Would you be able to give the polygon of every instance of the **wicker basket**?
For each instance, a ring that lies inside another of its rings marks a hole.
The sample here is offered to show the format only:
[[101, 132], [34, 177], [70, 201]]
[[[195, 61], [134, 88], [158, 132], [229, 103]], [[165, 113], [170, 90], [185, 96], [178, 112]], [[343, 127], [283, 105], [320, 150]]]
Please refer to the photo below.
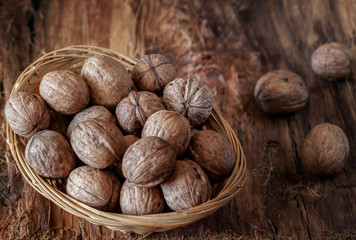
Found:
[[[235, 166], [231, 175], [223, 184], [219, 190], [211, 200], [196, 207], [181, 211], [150, 215], [138, 216], [125, 215], [100, 211], [86, 205], [68, 196], [59, 190], [49, 181], [45, 180], [35, 173], [25, 160], [24, 151], [27, 140], [15, 134], [8, 125], [6, 125], [7, 137], [7, 142], [18, 167], [23, 176], [29, 184], [41, 194], [68, 212], [85, 219], [94, 224], [106, 226], [111, 229], [125, 232], [148, 233], [158, 231], [164, 231], [182, 226], [188, 225], [210, 215], [226, 204], [234, 197], [241, 188], [245, 181], [246, 171], [246, 160], [241, 146], [235, 134], [229, 125], [214, 108], [211, 115], [207, 121], [206, 126], [215, 130], [220, 133], [229, 140], [237, 156]], [[122, 55], [110, 50], [102, 48], [90, 46], [73, 46], [51, 52], [39, 58], [24, 70], [17, 80], [12, 90], [11, 94], [21, 91], [38, 93], [39, 84], [44, 74], [50, 71], [58, 69], [69, 69], [79, 73], [85, 59], [94, 55], [105, 55], [114, 58], [125, 66], [130, 72], [137, 61], [137, 60]]]

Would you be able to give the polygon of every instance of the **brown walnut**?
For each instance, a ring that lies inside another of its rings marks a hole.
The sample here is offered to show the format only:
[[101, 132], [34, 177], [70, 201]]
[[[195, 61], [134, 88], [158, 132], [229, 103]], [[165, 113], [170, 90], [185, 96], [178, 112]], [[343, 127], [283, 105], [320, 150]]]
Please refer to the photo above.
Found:
[[130, 94], [119, 103], [116, 109], [116, 116], [120, 126], [126, 133], [139, 135], [148, 117], [157, 111], [164, 110], [165, 108], [162, 101], [158, 96], [153, 93], [145, 91], [138, 92], [133, 90]]
[[47, 128], [50, 123], [50, 115], [45, 102], [40, 96], [35, 94], [24, 92], [19, 92], [12, 95], [7, 102], [5, 108], [5, 116], [8, 123], [12, 130], [17, 134], [24, 137], [28, 138], [32, 136], [37, 132]]
[[143, 187], [147, 188], [157, 186], [168, 177], [175, 167], [176, 159], [174, 152], [169, 143], [158, 137], [146, 137], [137, 141], [129, 147], [124, 156], [122, 162], [122, 170], [124, 175], [128, 182], [138, 187]]
[[71, 133], [73, 128], [77, 123], [90, 119], [99, 119], [106, 120], [116, 125], [116, 119], [114, 115], [110, 113], [108, 109], [103, 106], [97, 105], [84, 109], [83, 111], [82, 111], [76, 114], [73, 119], [70, 123], [67, 129], [67, 136], [70, 138]]
[[70, 139], [71, 144], [77, 156], [86, 164], [92, 167], [102, 169], [107, 167], [117, 161], [122, 157], [123, 153], [123, 137], [121, 132], [118, 127], [117, 127], [109, 121], [97, 119], [88, 119], [88, 120], [80, 122], [74, 126]]
[[120, 206], [123, 214], [136, 215], [142, 215], [162, 213], [164, 210], [164, 199], [162, 195], [159, 187], [143, 188], [137, 187], [125, 181], [121, 189], [120, 198]]
[[39, 132], [30, 138], [26, 146], [25, 153], [25, 158], [27, 162], [34, 170], [38, 175], [48, 178], [58, 179], [67, 177], [74, 168], [76, 163], [76, 156], [67, 140], [60, 134], [54, 131], [50, 130], [45, 130]]
[[232, 171], [234, 167], [235, 163], [235, 154], [230, 144], [223, 136], [216, 132], [211, 130], [204, 130], [197, 132], [192, 136], [188, 149], [189, 154], [204, 170], [212, 181], [217, 181], [223, 178], [228, 176]]
[[302, 108], [306, 105], [308, 98], [308, 91], [306, 86], [303, 80], [300, 76], [295, 73], [288, 70], [281, 69], [283, 70], [275, 70], [267, 73], [262, 76], [258, 81], [255, 86], [254, 90], [254, 94], [258, 104], [264, 112], [274, 114], [281, 114], [294, 112]]
[[118, 194], [120, 191], [120, 184], [117, 184], [118, 182], [110, 172], [105, 170], [96, 169], [89, 166], [83, 166], [75, 169], [71, 172], [68, 178], [66, 186], [66, 191], [68, 195], [87, 205], [95, 208], [101, 210], [109, 210], [108, 206], [112, 207], [116, 205], [115, 201], [118, 202]]
[[312, 68], [315, 73], [320, 76], [326, 79], [331, 81], [339, 79], [345, 78], [350, 75], [352, 66], [351, 61], [352, 63], [352, 55], [349, 49], [345, 45], [335, 42], [327, 43], [322, 45], [316, 49], [312, 55], [311, 60]]
[[150, 116], [147, 120], [142, 131], [141, 135], [142, 137], [155, 136], [159, 137], [165, 140], [171, 145], [175, 152], [177, 157], [178, 157], [184, 153], [188, 146], [190, 138], [190, 133], [191, 133], [189, 121], [182, 115], [173, 111], [163, 110], [155, 113]]
[[131, 74], [134, 83], [137, 88], [142, 91], [149, 91], [161, 95], [164, 88], [169, 82], [176, 78], [176, 71], [174, 67], [168, 59], [164, 56], [160, 54], [152, 54], [146, 55], [141, 57], [141, 58], [135, 66]]
[[86, 83], [80, 76], [73, 72], [68, 70], [59, 70], [57, 71], [53, 71], [46, 74], [43, 77], [39, 87], [39, 92], [42, 98], [46, 101], [48, 105], [56, 111], [60, 113], [65, 115], [69, 115], [74, 114], [80, 111], [86, 107], [89, 101], [90, 97], [89, 93], [89, 89]]
[[128, 95], [131, 89], [132, 83], [129, 73], [121, 63], [110, 57], [97, 55], [89, 58], [85, 60], [84, 64], [81, 71], [81, 77], [85, 80], [89, 87], [91, 99], [94, 104], [102, 105], [109, 109], [114, 109], [121, 100]]
[[336, 173], [341, 170], [344, 165], [345, 160], [349, 157], [349, 145], [348, 140], [345, 134], [341, 128], [332, 124], [326, 123], [324, 124], [320, 124], [312, 128], [306, 137], [303, 144], [301, 158], [301, 162], [304, 169], [313, 174], [322, 175], [327, 175]]
[[177, 211], [188, 209], [201, 204], [207, 201], [211, 196], [212, 192], [212, 188], [207, 176], [198, 164], [193, 161], [189, 160], [178, 160], [174, 171], [167, 180], [162, 183], [161, 186], [164, 198], [167, 204], [172, 210]]
[[184, 79], [178, 78], [170, 82], [165, 88], [163, 94], [163, 100], [168, 110], [173, 110], [181, 114], [187, 118], [192, 126], [197, 126], [204, 122], [209, 116], [211, 112], [213, 107], [214, 97], [213, 92], [206, 85], [199, 81], [196, 77], [192, 75], [187, 75]]

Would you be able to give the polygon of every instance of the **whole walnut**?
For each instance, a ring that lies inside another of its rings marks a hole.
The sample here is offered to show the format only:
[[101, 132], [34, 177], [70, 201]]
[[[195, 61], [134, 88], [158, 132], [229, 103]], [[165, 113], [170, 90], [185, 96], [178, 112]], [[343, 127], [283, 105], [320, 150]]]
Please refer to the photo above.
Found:
[[86, 164], [92, 167], [101, 169], [105, 168], [109, 166], [120, 159], [123, 155], [123, 137], [121, 132], [118, 127], [117, 127], [109, 121], [97, 119], [87, 119], [89, 120], [82, 121], [76, 124], [73, 129], [70, 139], [71, 144], [77, 156]]
[[110, 113], [108, 109], [103, 106], [97, 105], [95, 105], [88, 108], [87, 108], [80, 112], [76, 114], [70, 123], [67, 129], [67, 136], [70, 138], [71, 133], [74, 126], [79, 122], [84, 121], [90, 119], [99, 119], [106, 120], [116, 125], [116, 119], [114, 115]]
[[42, 98], [38, 95], [30, 93], [24, 92], [19, 92], [12, 95], [8, 100], [5, 107], [5, 116], [8, 123], [12, 130], [17, 134], [24, 137], [28, 138], [32, 136], [37, 132], [47, 128], [50, 123], [50, 116], [46, 104]]
[[258, 81], [255, 86], [254, 90], [254, 94], [258, 104], [263, 111], [267, 113], [276, 114], [281, 114], [294, 112], [302, 108], [306, 105], [308, 98], [308, 91], [306, 86], [303, 80], [300, 76], [295, 73], [288, 70], [282, 70], [275, 70], [267, 73], [262, 76]]
[[76, 156], [67, 140], [60, 134], [54, 131], [50, 130], [45, 130], [37, 133], [31, 137], [26, 146], [25, 153], [25, 158], [27, 162], [33, 169], [38, 175], [48, 178], [58, 179], [67, 177], [74, 168], [76, 163]]
[[89, 58], [85, 60], [84, 64], [81, 71], [81, 77], [85, 80], [89, 87], [91, 99], [93, 104], [102, 105], [109, 109], [114, 109], [121, 100], [128, 95], [131, 89], [132, 83], [129, 73], [121, 63], [110, 57], [97, 55]]
[[199, 81], [196, 77], [192, 75], [187, 75], [184, 79], [178, 78], [170, 82], [165, 88], [163, 94], [163, 100], [168, 110], [173, 110], [181, 114], [187, 118], [192, 126], [197, 126], [204, 122], [209, 116], [211, 112], [213, 107], [214, 97], [213, 92], [206, 85]]
[[312, 55], [311, 60], [312, 68], [315, 73], [320, 76], [326, 79], [331, 81], [339, 79], [345, 78], [350, 75], [352, 66], [351, 61], [352, 63], [352, 55], [348, 48], [344, 45], [336, 42], [328, 43], [322, 45], [316, 49]]
[[188, 149], [189, 154], [204, 170], [212, 181], [216, 181], [220, 180], [225, 177], [229, 176], [233, 169], [235, 164], [235, 154], [230, 144], [223, 136], [216, 132], [212, 130], [203, 130], [196, 132], [192, 137]]
[[125, 177], [129, 183], [139, 187], [147, 188], [157, 186], [169, 176], [175, 167], [176, 159], [174, 152], [169, 143], [158, 137], [146, 137], [137, 141], [128, 148], [122, 160], [122, 170]]
[[164, 210], [164, 199], [162, 195], [159, 187], [143, 188], [137, 187], [125, 181], [121, 189], [120, 196], [120, 206], [123, 214], [134, 215], [142, 215], [162, 213]]
[[161, 99], [153, 93], [145, 91], [138, 92], [136, 91], [131, 91], [131, 93], [119, 103], [116, 109], [116, 116], [120, 126], [126, 133], [139, 135], [148, 117], [154, 113], [161, 110], [165, 109]]
[[178, 160], [174, 171], [167, 180], [162, 183], [161, 186], [164, 198], [167, 204], [172, 210], [177, 211], [188, 209], [201, 204], [207, 201], [211, 196], [212, 192], [212, 188], [207, 176], [198, 164], [193, 161], [189, 160]]
[[178, 113], [173, 111], [163, 110], [155, 113], [150, 116], [147, 120], [142, 131], [141, 135], [142, 137], [155, 136], [162, 138], [166, 141], [171, 145], [175, 152], [177, 157], [183, 154], [186, 150], [188, 146], [190, 138], [191, 132], [189, 121], [185, 117]]
[[167, 84], [171, 81], [176, 78], [176, 71], [174, 67], [170, 61], [164, 56], [160, 54], [152, 54], [148, 55], [143, 55], [141, 58], [135, 66], [131, 74], [134, 83], [137, 88], [142, 91], [149, 91], [161, 95], [163, 90]]
[[108, 206], [112, 207], [116, 205], [115, 201], [118, 202], [118, 194], [120, 191], [120, 185], [117, 179], [115, 181], [113, 174], [106, 170], [102, 170], [93, 168], [89, 166], [82, 166], [73, 170], [70, 174], [67, 181], [66, 188], [67, 195], [68, 195], [85, 204], [100, 210], [109, 210]]
[[344, 165], [345, 160], [349, 157], [349, 145], [348, 140], [345, 134], [341, 128], [336, 125], [325, 123], [324, 124], [320, 124], [313, 127], [306, 137], [303, 144], [301, 158], [301, 162], [304, 169], [313, 174], [322, 175], [327, 175], [336, 173], [341, 170]]
[[56, 111], [60, 113], [65, 115], [69, 115], [74, 114], [80, 111], [86, 107], [89, 101], [90, 97], [89, 93], [89, 89], [86, 83], [80, 76], [73, 72], [68, 70], [56, 70], [58, 71], [47, 72], [42, 79], [39, 88], [39, 92], [42, 98], [46, 101], [48, 105]]

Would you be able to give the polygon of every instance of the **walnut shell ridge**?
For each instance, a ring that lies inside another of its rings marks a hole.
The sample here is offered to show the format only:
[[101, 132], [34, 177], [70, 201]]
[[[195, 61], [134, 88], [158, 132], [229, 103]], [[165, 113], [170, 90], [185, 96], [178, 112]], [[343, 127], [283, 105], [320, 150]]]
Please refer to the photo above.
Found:
[[101, 105], [111, 110], [115, 108], [120, 101], [129, 94], [132, 86], [132, 82], [129, 73], [121, 63], [110, 57], [97, 55], [89, 58], [85, 60], [84, 64], [81, 71], [81, 76], [86, 82], [89, 87], [91, 99], [93, 104]]
[[[104, 209], [114, 201], [117, 196], [112, 196], [118, 193], [121, 189], [114, 189], [115, 185], [112, 174], [108, 171], [104, 170], [96, 169], [89, 166], [83, 166], [75, 169], [71, 172], [68, 178], [66, 186], [66, 193], [70, 196], [87, 205], [95, 208], [101, 210], [106, 210]], [[118, 187], [117, 182], [115, 187]]]
[[89, 102], [90, 97], [89, 93], [89, 89], [86, 83], [80, 76], [73, 72], [68, 70], [56, 70], [58, 71], [47, 72], [42, 79], [39, 88], [39, 92], [41, 96], [51, 108], [60, 113], [65, 115], [69, 115], [74, 114], [80, 111], [86, 107]]
[[336, 125], [325, 123], [324, 124], [320, 124], [313, 127], [306, 137], [303, 143], [301, 157], [301, 162], [304, 169], [313, 174], [324, 175], [328, 175], [336, 173], [340, 171], [349, 155], [350, 150], [348, 141], [347, 137], [342, 129]]
[[159, 187], [143, 188], [137, 187], [125, 181], [121, 189], [120, 196], [120, 207], [123, 214], [136, 215], [142, 215], [162, 213], [164, 210], [164, 199], [162, 195]]
[[176, 163], [176, 157], [174, 152], [169, 143], [158, 137], [146, 137], [137, 141], [129, 147], [124, 156], [122, 162], [122, 170], [125, 177], [129, 183], [139, 187], [143, 187], [147, 188], [157, 186], [162, 182], [170, 175], [174, 168]]
[[155, 136], [162, 138], [166, 141], [171, 145], [175, 152], [177, 157], [183, 154], [186, 150], [188, 146], [190, 139], [191, 131], [189, 121], [185, 117], [178, 113], [174, 111], [163, 110], [155, 113], [150, 116], [147, 120], [142, 131], [141, 135], [142, 137]]
[[108, 109], [103, 106], [98, 105], [94, 105], [81, 111], [76, 114], [70, 123], [67, 129], [67, 136], [70, 138], [71, 133], [73, 128], [77, 123], [90, 119], [97, 119], [106, 120], [116, 125], [116, 119], [114, 115], [110, 113]]
[[50, 115], [45, 102], [40, 96], [35, 94], [24, 92], [19, 92], [12, 95], [8, 100], [5, 106], [5, 110], [4, 111], [6, 119], [9, 125], [14, 132], [19, 135], [28, 138], [32, 136], [37, 132], [47, 128], [50, 123]]
[[120, 126], [126, 133], [131, 134], [139, 135], [148, 117], [157, 111], [164, 110], [165, 108], [162, 101], [158, 96], [153, 93], [145, 91], [138, 92], [136, 91], [131, 91], [129, 95], [122, 100], [118, 105], [116, 109], [116, 115], [118, 122]]
[[149, 91], [159, 95], [161, 95], [164, 88], [169, 82], [176, 78], [176, 71], [174, 67], [170, 61], [164, 56], [160, 54], [151, 54], [142, 56], [133, 69], [131, 75], [134, 83], [137, 88], [142, 91]]
[[73, 129], [71, 134], [70, 141], [74, 151], [80, 160], [81, 160], [86, 164], [92, 167], [101, 169], [105, 168], [109, 166], [120, 159], [123, 155], [123, 137], [121, 131], [115, 125], [108, 121], [97, 119], [88, 119], [88, 120], [79, 122]]
[[74, 168], [76, 164], [76, 157], [74, 152], [65, 137], [58, 133], [54, 131], [50, 130], [45, 130], [39, 132], [30, 138], [26, 146], [25, 153], [25, 158], [27, 162], [34, 170], [38, 175], [48, 178], [56, 179], [61, 178], [66, 178]]
[[178, 78], [170, 82], [165, 88], [163, 94], [163, 100], [168, 110], [172, 110], [177, 112], [181, 114], [187, 118], [192, 126], [197, 126], [204, 122], [209, 116], [211, 112], [213, 107], [214, 97], [212, 90], [207, 86], [201, 82], [193, 75], [187, 75], [184, 79]]
[[162, 192], [167, 204], [172, 210], [177, 211], [188, 209], [201, 204], [207, 201], [211, 196], [212, 192], [212, 188], [208, 178], [205, 173], [199, 165], [193, 161], [189, 160], [178, 160], [174, 171], [172, 175], [165, 181], [161, 185]]
[[288, 70], [281, 69], [272, 71], [265, 74], [259, 79], [255, 86], [254, 90], [254, 94], [257, 102], [260, 107], [264, 112], [272, 114], [282, 114], [294, 112], [302, 108], [306, 105], [308, 98], [308, 91], [306, 86], [303, 80], [300, 76], [295, 73]]

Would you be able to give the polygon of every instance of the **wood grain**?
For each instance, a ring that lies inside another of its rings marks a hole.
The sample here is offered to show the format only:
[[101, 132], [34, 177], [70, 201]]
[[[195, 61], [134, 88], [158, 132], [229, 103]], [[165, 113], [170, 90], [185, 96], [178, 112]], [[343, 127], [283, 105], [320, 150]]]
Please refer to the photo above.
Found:
[[[8, 174], [0, 176], [1, 189], [0, 206], [0, 238], [69, 239], [122, 239], [146, 237], [154, 239], [165, 238], [199, 238], [212, 239], [238, 238], [325, 239], [340, 238], [351, 239], [356, 238], [356, 161], [356, 106], [355, 95], [356, 61], [353, 61], [353, 75], [347, 79], [336, 82], [327, 82], [316, 76], [311, 70], [310, 55], [322, 43], [336, 41], [346, 44], [356, 59], [356, 0], [315, 0], [311, 1], [263, 0], [247, 1], [241, 0], [215, 1], [189, 0], [133, 1], [113, 0], [74, 1], [66, 0], [34, 1], [24, 0], [14, 5], [8, 0], [0, 3], [1, 14], [0, 69], [2, 88], [2, 105], [7, 97], [17, 76], [28, 64], [44, 53], [66, 46], [78, 44], [90, 44], [110, 48], [132, 57], [139, 57], [145, 53], [160, 52], [171, 59], [177, 69], [177, 75], [195, 74], [214, 91], [216, 100], [215, 104], [236, 132], [241, 142], [248, 161], [248, 179], [241, 193], [227, 205], [213, 215], [194, 224], [164, 233], [155, 233], [147, 236], [127, 235], [94, 225], [69, 214], [33, 191], [28, 185], [22, 186], [20, 178], [11, 160], [11, 155], [6, 152]], [[327, 177], [310, 176], [301, 169], [299, 156], [303, 139], [312, 127], [323, 122], [337, 124], [345, 131], [350, 143], [350, 157], [341, 173]], [[268, 70], [287, 68], [299, 74], [305, 81], [309, 91], [309, 100], [305, 108], [293, 114], [272, 116], [264, 113], [260, 110], [253, 96], [253, 88], [259, 77]]]

